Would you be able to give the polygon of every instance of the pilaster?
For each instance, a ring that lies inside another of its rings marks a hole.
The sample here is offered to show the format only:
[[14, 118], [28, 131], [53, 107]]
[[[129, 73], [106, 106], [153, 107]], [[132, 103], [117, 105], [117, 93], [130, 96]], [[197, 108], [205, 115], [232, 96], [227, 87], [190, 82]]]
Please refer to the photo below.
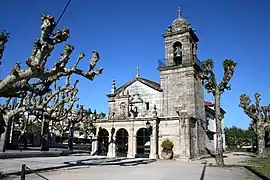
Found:
[[[108, 151], [107, 156], [110, 157], [115, 157], [116, 155], [116, 150], [115, 152], [116, 146], [114, 141], [110, 142], [110, 143], [108, 147]], [[115, 136], [113, 136], [113, 139], [115, 139]]]

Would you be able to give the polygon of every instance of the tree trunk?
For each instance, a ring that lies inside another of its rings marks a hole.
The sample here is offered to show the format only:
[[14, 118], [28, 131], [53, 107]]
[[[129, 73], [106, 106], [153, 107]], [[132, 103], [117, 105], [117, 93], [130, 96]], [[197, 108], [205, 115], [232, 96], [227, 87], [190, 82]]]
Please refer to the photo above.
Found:
[[263, 126], [259, 125], [257, 129], [258, 146], [258, 155], [261, 159], [262, 158], [266, 157], [265, 146], [265, 130]]
[[74, 123], [71, 121], [69, 125], [69, 133], [68, 146], [68, 150], [72, 151], [73, 149], [73, 145], [74, 131]]
[[222, 119], [220, 109], [220, 93], [218, 92], [216, 92], [215, 99], [215, 111], [216, 129], [216, 162], [217, 166], [221, 167], [224, 166], [223, 151], [223, 144], [222, 127], [222, 123], [221, 125]]
[[0, 152], [5, 152], [6, 148], [10, 135], [12, 123], [12, 118], [7, 119], [7, 117], [3, 116], [3, 118], [7, 126], [6, 125], [4, 133], [0, 134]]
[[5, 146], [6, 132], [6, 127], [5, 129], [5, 133], [4, 131], [1, 135], [0, 133], [0, 152], [5, 152]]
[[47, 118], [43, 117], [42, 122], [41, 140], [41, 151], [49, 151], [49, 122], [45, 119]]
[[6, 131], [5, 144], [5, 149], [4, 147], [5, 151], [8, 147], [9, 148], [10, 143], [10, 139], [11, 135], [10, 137], [12, 128], [12, 123], [15, 117], [14, 116], [8, 120], [7, 125]]

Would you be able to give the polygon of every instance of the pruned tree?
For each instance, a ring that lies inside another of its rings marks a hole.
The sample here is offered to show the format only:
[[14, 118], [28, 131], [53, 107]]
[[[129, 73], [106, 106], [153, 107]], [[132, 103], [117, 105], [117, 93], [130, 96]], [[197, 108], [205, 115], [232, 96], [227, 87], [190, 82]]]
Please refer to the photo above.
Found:
[[266, 155], [265, 146], [266, 148], [265, 141], [265, 132], [268, 127], [269, 129], [270, 123], [270, 105], [266, 106], [264, 106], [260, 105], [261, 97], [262, 96], [258, 93], [254, 93], [255, 100], [255, 104], [251, 104], [251, 100], [249, 96], [243, 93], [240, 97], [240, 106], [244, 111], [244, 113], [248, 115], [252, 120], [251, 127], [256, 134], [257, 138], [257, 144], [258, 150], [257, 152], [259, 157], [265, 157]]
[[[69, 87], [69, 80], [69, 76], [68, 75], [66, 83], [64, 87], [56, 87], [56, 83], [55, 85], [54, 98], [51, 98], [52, 102], [51, 103], [46, 105], [41, 109], [34, 109], [29, 111], [31, 115], [32, 114], [38, 118], [41, 119], [42, 123], [41, 140], [41, 151], [45, 151], [49, 150], [49, 140], [50, 136], [49, 127], [50, 122], [59, 122], [64, 120], [68, 118], [69, 113], [72, 109], [74, 104], [79, 98], [76, 97], [78, 90], [76, 87], [78, 81], [75, 81], [74, 85], [71, 87]], [[33, 98], [33, 102], [33, 103], [37, 104], [39, 102], [34, 100], [37, 98]], [[68, 90], [67, 87], [68, 87], [70, 88]], [[43, 98], [38, 98], [41, 99]]]
[[90, 109], [86, 110], [84, 109], [83, 105], [77, 105], [77, 109], [73, 111], [70, 112], [70, 115], [68, 119], [68, 125], [69, 135], [68, 146], [69, 150], [73, 150], [74, 132], [75, 129], [79, 129], [75, 127], [80, 123], [82, 124], [84, 129], [83, 130], [85, 134], [89, 134], [94, 128], [93, 120], [95, 120], [91, 117], [93, 117], [94, 113], [92, 113]]
[[[99, 61], [99, 52], [93, 51], [92, 57], [89, 63], [89, 68], [85, 71], [78, 68], [79, 62], [85, 57], [85, 53], [80, 53], [74, 65], [67, 67], [71, 54], [74, 50], [74, 46], [66, 44], [63, 51], [60, 56], [60, 58], [54, 65], [52, 69], [47, 69], [46, 65], [48, 58], [54, 50], [55, 46], [65, 41], [69, 38], [69, 30], [65, 28], [65, 29], [54, 32], [56, 25], [56, 23], [53, 16], [46, 15], [42, 15], [41, 36], [35, 41], [31, 56], [25, 61], [28, 68], [24, 69], [21, 68], [20, 63], [16, 63], [10, 73], [0, 81], [0, 98], [7, 98], [7, 102], [6, 105], [1, 105], [0, 112], [0, 135], [4, 133], [9, 126], [7, 125], [11, 118], [22, 111], [41, 112], [45, 104], [37, 105], [35, 98], [39, 98], [40, 103], [46, 97], [51, 95], [51, 85], [62, 77], [70, 76], [76, 74], [84, 77], [90, 80], [94, 80], [95, 76], [101, 74], [103, 70], [103, 68], [96, 69], [97, 62]], [[0, 61], [3, 56], [4, 49], [8, 39], [8, 33], [2, 32], [0, 35]], [[17, 103], [14, 109], [7, 108], [12, 98], [18, 98], [19, 103]], [[51, 114], [63, 113], [65, 118], [67, 113], [57, 111], [63, 111], [59, 106], [55, 111], [51, 110]], [[32, 99], [31, 102], [36, 105], [22, 103], [27, 99]], [[2, 135], [0, 140], [5, 139], [5, 135]], [[69, 94], [72, 96], [78, 94], [77, 93]], [[0, 142], [0, 150], [1, 148], [3, 143]], [[49, 103], [52, 100], [49, 98], [50, 100], [45, 102]]]
[[[12, 107], [11, 109], [9, 104], [12, 98], [8, 98], [6, 103], [3, 109], [3, 113], [0, 114], [8, 125], [7, 126], [6, 131], [1, 138], [2, 141], [4, 141], [0, 147], [1, 151], [5, 151], [5, 147], [6, 143], [4, 143], [10, 133], [11, 126], [14, 115], [22, 115], [21, 112], [26, 112], [30, 114], [30, 115], [34, 115], [40, 119], [41, 119], [44, 127], [42, 132], [44, 132], [44, 137], [48, 135], [46, 128], [47, 123], [47, 119], [55, 117], [60, 118], [60, 113], [64, 113], [59, 111], [59, 107], [63, 108], [65, 103], [71, 102], [70, 107], [68, 107], [68, 110], [71, 110], [72, 107], [77, 98], [75, 97], [78, 92], [76, 88], [78, 81], [75, 81], [74, 85], [70, 87], [70, 81], [69, 83], [70, 76], [67, 76], [65, 85], [61, 87], [56, 87], [56, 81], [55, 84], [55, 91], [53, 92], [51, 91], [46, 94], [40, 96], [31, 92], [25, 93], [21, 99], [20, 97], [20, 103], [13, 103]], [[64, 117], [64, 118], [68, 117], [66, 112]]]
[[203, 70], [200, 74], [204, 82], [205, 89], [214, 96], [214, 107], [215, 111], [216, 129], [216, 134], [217, 138], [216, 145], [216, 160], [217, 166], [224, 166], [223, 151], [223, 147], [222, 126], [222, 120], [223, 118], [220, 109], [220, 102], [221, 96], [224, 92], [226, 90], [231, 90], [230, 86], [228, 84], [231, 79], [233, 76], [236, 65], [234, 61], [230, 59], [226, 59], [223, 61], [223, 65], [224, 75], [220, 83], [218, 85], [214, 71], [213, 72], [214, 65], [213, 60], [209, 59], [203, 62]]
[[[64, 76], [75, 74], [82, 76], [90, 80], [93, 80], [95, 76], [102, 73], [103, 68], [99, 68], [98, 70], [94, 70], [99, 59], [99, 55], [97, 51], [93, 51], [93, 55], [90, 61], [88, 70], [84, 71], [78, 68], [79, 62], [85, 57], [85, 53], [80, 53], [74, 65], [69, 68], [67, 66], [70, 56], [74, 49], [74, 46], [66, 44], [63, 51], [61, 54], [60, 58], [54, 65], [52, 69], [48, 70], [45, 66], [49, 57], [57, 44], [60, 44], [65, 41], [69, 38], [70, 33], [68, 29], [59, 30], [54, 33], [54, 29], [56, 25], [56, 23], [53, 16], [46, 15], [42, 15], [41, 35], [35, 42], [32, 52], [30, 56], [26, 61], [27, 69], [23, 70], [18, 62], [15, 64], [12, 70], [4, 79], [0, 81], [0, 97], [21, 97], [21, 91], [29, 91], [39, 95], [43, 95], [50, 91], [49, 88], [54, 81]], [[1, 36], [3, 40], [0, 40], [2, 53], [4, 49], [4, 45], [7, 41], [5, 34]], [[38, 86], [42, 84], [42, 89]]]

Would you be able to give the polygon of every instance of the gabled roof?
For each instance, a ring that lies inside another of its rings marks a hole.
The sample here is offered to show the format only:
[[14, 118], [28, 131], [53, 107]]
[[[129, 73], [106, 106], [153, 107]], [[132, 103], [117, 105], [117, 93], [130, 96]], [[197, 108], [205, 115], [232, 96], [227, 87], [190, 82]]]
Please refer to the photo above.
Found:
[[117, 89], [116, 90], [114, 94], [115, 94], [115, 95], [119, 93], [123, 90], [125, 89], [136, 81], [138, 81], [142, 83], [151, 88], [161, 92], [163, 90], [160, 88], [160, 84], [151, 80], [146, 79], [141, 77], [135, 77], [135, 78], [129, 81]]

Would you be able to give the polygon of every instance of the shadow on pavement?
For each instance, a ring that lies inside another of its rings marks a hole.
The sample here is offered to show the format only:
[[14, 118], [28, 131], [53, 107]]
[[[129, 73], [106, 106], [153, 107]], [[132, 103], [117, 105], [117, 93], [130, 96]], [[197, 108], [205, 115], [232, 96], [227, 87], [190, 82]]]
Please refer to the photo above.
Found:
[[201, 174], [200, 180], [204, 180], [205, 173], [207, 162], [202, 163], [204, 164], [203, 170]]
[[[51, 171], [66, 168], [78, 167], [93, 166], [117, 165], [120, 166], [135, 166], [143, 164], [147, 164], [157, 161], [154, 159], [143, 159], [119, 158], [109, 158], [103, 157], [105, 158], [94, 158], [81, 160], [77, 161], [73, 161], [65, 162], [62, 164], [58, 166], [43, 168], [38, 169], [34, 169], [31, 171], [26, 170], [25, 174], [31, 174], [33, 173]], [[21, 171], [17, 171], [17, 172], [8, 173], [4, 174], [1, 175], [0, 179], [13, 175], [19, 176], [21, 173]], [[85, 162], [88, 161], [90, 162]]]
[[235, 156], [243, 156], [256, 157], [256, 155], [249, 154], [241, 153], [236, 153], [232, 155]]
[[268, 180], [270, 179], [263, 174], [254, 169], [253, 167], [249, 166], [242, 166], [245, 168], [261, 179], [264, 180]]

